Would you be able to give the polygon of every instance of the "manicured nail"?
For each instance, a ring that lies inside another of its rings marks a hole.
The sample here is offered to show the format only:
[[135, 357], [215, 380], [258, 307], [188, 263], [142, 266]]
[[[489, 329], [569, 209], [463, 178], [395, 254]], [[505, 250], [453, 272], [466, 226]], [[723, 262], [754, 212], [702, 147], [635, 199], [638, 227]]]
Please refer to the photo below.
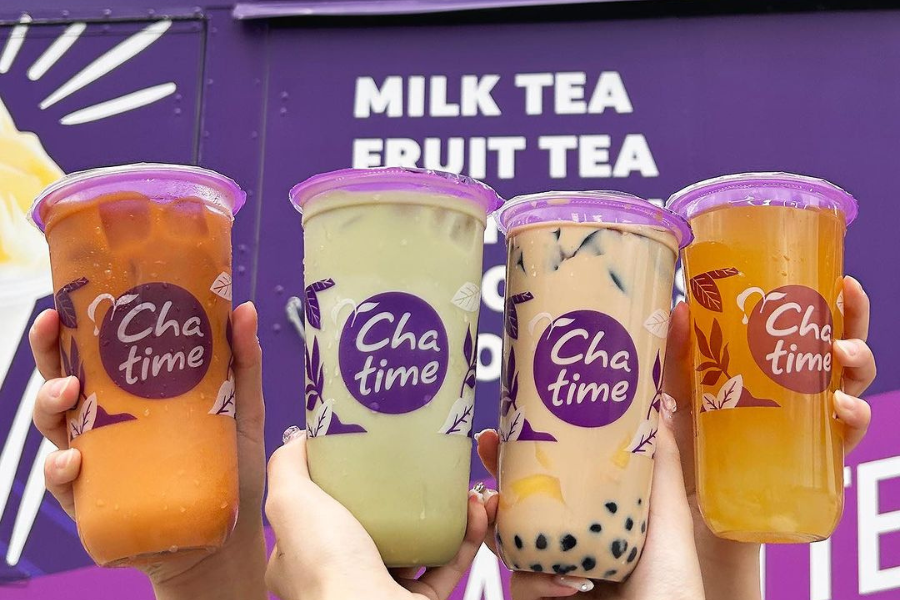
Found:
[[496, 490], [488, 488], [483, 493], [485, 503], [486, 503], [493, 497], [499, 494], [500, 493]]
[[483, 430], [478, 432], [473, 435], [474, 439], [477, 443], [478, 442], [480, 438], [485, 432], [490, 431], [490, 429], [485, 429]]
[[292, 425], [285, 430], [282, 437], [283, 443], [284, 445], [302, 436], [305, 431], [296, 425]]
[[475, 484], [468, 494], [470, 498], [475, 497], [480, 503], [484, 504], [485, 500], [483, 493], [485, 491], [486, 487], [483, 482], [478, 482], [480, 483]]
[[57, 470], [61, 470], [65, 469], [72, 460], [73, 453], [74, 452], [70, 449], [57, 453], [57, 454], [54, 460], [54, 465]]
[[72, 378], [71, 376], [56, 380], [51, 384], [48, 390], [51, 398], [56, 398], [60, 397], [63, 391], [67, 386]]
[[835, 343], [840, 348], [848, 355], [851, 357], [856, 356], [859, 350], [856, 343], [850, 340], [836, 340]]
[[677, 410], [677, 401], [670, 395], [664, 392], [661, 395], [662, 405], [665, 410], [669, 415], [674, 414]]
[[587, 592], [593, 590], [594, 586], [593, 582], [584, 578], [559, 575], [554, 577], [554, 582], [560, 585], [574, 589], [580, 592]]

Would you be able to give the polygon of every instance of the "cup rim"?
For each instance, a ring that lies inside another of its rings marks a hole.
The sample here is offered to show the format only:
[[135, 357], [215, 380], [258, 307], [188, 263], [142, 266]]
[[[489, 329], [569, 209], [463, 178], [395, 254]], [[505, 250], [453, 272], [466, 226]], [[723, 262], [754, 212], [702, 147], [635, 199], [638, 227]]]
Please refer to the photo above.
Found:
[[288, 196], [296, 210], [302, 214], [305, 207], [316, 198], [326, 192], [340, 189], [358, 192], [387, 191], [411, 191], [450, 195], [477, 205], [488, 215], [498, 208], [503, 201], [493, 188], [478, 180], [464, 175], [435, 170], [403, 167], [377, 167], [364, 169], [354, 168], [336, 170], [315, 175], [293, 186]]
[[[676, 238], [679, 249], [692, 242], [693, 234], [689, 225], [685, 219], [673, 212], [632, 194], [611, 190], [586, 190], [582, 191], [550, 191], [517, 196], [506, 202], [494, 214], [500, 230], [506, 235], [508, 231], [525, 224], [557, 221], [569, 221], [574, 222], [641, 225], [667, 229]], [[545, 212], [563, 206], [577, 209], [564, 216], [559, 214], [553, 215], [533, 215], [529, 218], [528, 213], [535, 211]]]
[[672, 195], [666, 203], [666, 207], [689, 220], [712, 209], [725, 205], [737, 205], [783, 206], [803, 209], [812, 207], [841, 212], [847, 227], [855, 220], [858, 214], [858, 203], [851, 194], [838, 186], [824, 179], [784, 172], [747, 172], [716, 177], [704, 180], [686, 187]]
[[[40, 231], [45, 232], [46, 222], [43, 213], [62, 202], [77, 202], [87, 200], [84, 195], [88, 190], [131, 183], [139, 193], [147, 192], [152, 200], [163, 203], [187, 196], [198, 196], [210, 204], [228, 210], [233, 218], [246, 202], [246, 194], [234, 180], [213, 170], [191, 165], [156, 163], [135, 163], [95, 168], [74, 172], [59, 179], [48, 186], [38, 195], [28, 212], [28, 218]], [[183, 185], [172, 186], [172, 182], [179, 182]]]

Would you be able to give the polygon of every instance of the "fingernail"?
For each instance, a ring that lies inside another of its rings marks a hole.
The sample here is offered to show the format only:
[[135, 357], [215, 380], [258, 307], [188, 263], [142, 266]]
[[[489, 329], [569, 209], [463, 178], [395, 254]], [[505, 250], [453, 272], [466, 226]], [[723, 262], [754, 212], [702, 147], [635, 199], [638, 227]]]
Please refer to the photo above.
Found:
[[496, 490], [489, 488], [485, 490], [483, 494], [485, 503], [486, 503], [493, 497], [499, 494], [500, 493]]
[[296, 425], [292, 425], [285, 430], [282, 437], [283, 443], [284, 445], [302, 436], [305, 431]]
[[593, 590], [594, 586], [593, 582], [584, 578], [559, 575], [554, 577], [554, 582], [560, 585], [574, 589], [580, 592], [587, 592]]
[[670, 395], [664, 392], [661, 394], [662, 404], [664, 409], [669, 415], [674, 414], [677, 410], [677, 401]]
[[63, 391], [66, 387], [70, 381], [71, 377], [66, 377], [57, 380], [52, 383], [49, 389], [49, 393], [52, 398], [56, 398], [60, 397]]
[[485, 432], [489, 431], [489, 429], [485, 429], [483, 430], [478, 432], [473, 435], [474, 439], [477, 443], [480, 438]]
[[856, 343], [850, 340], [836, 340], [835, 343], [840, 348], [847, 354], [852, 357], [857, 355], [858, 351], [858, 348]]
[[851, 402], [846, 394], [840, 390], [836, 390], [833, 396], [833, 403], [845, 409], [850, 409]]
[[66, 468], [70, 462], [72, 458], [72, 453], [71, 449], [69, 449], [58, 453], [54, 460], [54, 465], [57, 470], [61, 470]]

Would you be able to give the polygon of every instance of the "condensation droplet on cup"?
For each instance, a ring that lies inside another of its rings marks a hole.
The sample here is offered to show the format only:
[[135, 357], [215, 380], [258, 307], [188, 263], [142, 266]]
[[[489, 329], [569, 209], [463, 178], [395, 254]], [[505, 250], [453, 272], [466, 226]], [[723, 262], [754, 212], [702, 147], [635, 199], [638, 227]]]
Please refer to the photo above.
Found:
[[151, 412], [149, 408], [147, 409], [145, 409], [143, 413], [145, 417], [146, 416], [149, 416]]
[[228, 507], [228, 503], [224, 501], [223, 501], [220, 506], [221, 509], [225, 509]]
[[170, 545], [169, 552], [172, 553], [176, 553], [178, 550], [178, 546], [176, 545], [172, 545], [171, 547]]
[[186, 512], [187, 511], [186, 507], [182, 506], [180, 507], [180, 511], [182, 514]]
[[105, 502], [101, 499], [98, 499], [96, 502], [96, 506], [101, 508], [105, 506]]

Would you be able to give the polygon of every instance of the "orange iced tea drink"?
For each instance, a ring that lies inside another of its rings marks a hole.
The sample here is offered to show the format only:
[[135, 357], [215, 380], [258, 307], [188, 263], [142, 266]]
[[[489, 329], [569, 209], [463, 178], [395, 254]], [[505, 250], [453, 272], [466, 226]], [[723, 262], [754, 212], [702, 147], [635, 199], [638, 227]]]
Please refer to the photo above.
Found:
[[235, 523], [238, 504], [237, 462], [231, 342], [231, 225], [245, 195], [230, 179], [199, 168], [164, 165], [134, 165], [89, 171], [67, 176], [43, 192], [32, 212], [32, 219], [45, 233], [49, 244], [56, 306], [60, 321], [60, 357], [65, 374], [78, 377], [81, 387], [79, 402], [67, 415], [69, 444], [82, 453], [82, 470], [74, 485], [76, 517], [80, 538], [94, 561], [105, 566], [148, 564], [189, 552], [202, 553], [221, 547]]
[[770, 543], [810, 542], [827, 538], [838, 524], [843, 508], [843, 428], [833, 415], [833, 393], [840, 387], [841, 369], [832, 356], [832, 342], [843, 335], [843, 242], [846, 228], [858, 212], [854, 198], [839, 188], [821, 180], [781, 173], [728, 176], [696, 184], [674, 195], [668, 206], [688, 218], [695, 236], [683, 255], [691, 315], [697, 493], [703, 517], [715, 535], [736, 540]]

